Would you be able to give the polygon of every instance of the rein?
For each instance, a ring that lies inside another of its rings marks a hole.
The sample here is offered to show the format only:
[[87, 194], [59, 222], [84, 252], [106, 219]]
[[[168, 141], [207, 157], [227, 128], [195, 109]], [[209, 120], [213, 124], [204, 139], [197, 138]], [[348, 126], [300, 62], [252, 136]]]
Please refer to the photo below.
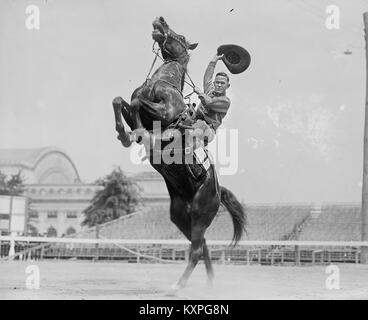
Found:
[[146, 77], [146, 82], [148, 81], [151, 73], [156, 62], [157, 58], [158, 56], [159, 58], [159, 53], [160, 49], [159, 48], [156, 52], [154, 48], [154, 47], [156, 43], [156, 41], [154, 41], [152, 48], [152, 50], [155, 54], [155, 56], [152, 64]]

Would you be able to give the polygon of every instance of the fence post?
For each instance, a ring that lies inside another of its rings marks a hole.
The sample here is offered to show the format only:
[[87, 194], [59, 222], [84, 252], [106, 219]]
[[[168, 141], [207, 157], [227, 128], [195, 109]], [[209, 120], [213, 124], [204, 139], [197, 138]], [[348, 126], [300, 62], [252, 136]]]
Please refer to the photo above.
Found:
[[[99, 245], [97, 242], [95, 245], [95, 252], [94, 261], [98, 261], [99, 257]], [[97, 224], [95, 228], [95, 231], [96, 239], [99, 239], [99, 224]]]
[[225, 264], [225, 250], [224, 248], [221, 252], [221, 264]]
[[172, 260], [175, 261], [176, 253], [176, 251], [174, 247], [172, 250]]
[[15, 255], [15, 243], [14, 239], [11, 239], [10, 242], [10, 246], [8, 255], [9, 257], [10, 258]]
[[300, 264], [300, 252], [299, 247], [297, 244], [295, 247], [295, 265], [299, 266]]
[[162, 245], [160, 245], [158, 246], [159, 250], [158, 255], [161, 260], [162, 258]]
[[258, 251], [258, 263], [261, 264], [261, 256], [262, 252], [260, 248]]
[[137, 251], [137, 262], [139, 265], [140, 261], [140, 250], [138, 246]]
[[246, 260], [248, 266], [250, 263], [250, 259], [249, 250], [246, 250]]
[[40, 259], [43, 260], [44, 254], [44, 248], [46, 247], [42, 246], [41, 248]]
[[[363, 166], [362, 189], [362, 193], [361, 216], [361, 241], [368, 241], [368, 12], [364, 12], [363, 16], [365, 36], [365, 43], [366, 65], [366, 87], [365, 110], [364, 132], [363, 155]], [[361, 264], [368, 264], [368, 247], [363, 246], [361, 249]]]

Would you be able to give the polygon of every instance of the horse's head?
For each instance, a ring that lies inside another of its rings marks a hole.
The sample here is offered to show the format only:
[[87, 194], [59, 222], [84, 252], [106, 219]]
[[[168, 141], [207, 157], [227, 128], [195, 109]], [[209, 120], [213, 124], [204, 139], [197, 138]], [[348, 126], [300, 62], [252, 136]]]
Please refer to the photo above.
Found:
[[152, 33], [152, 37], [159, 45], [161, 49], [163, 57], [165, 60], [169, 59], [173, 60], [177, 60], [185, 56], [188, 56], [188, 50], [192, 50], [197, 47], [198, 43], [191, 44], [186, 40], [184, 36], [176, 33], [170, 28], [163, 17], [159, 17], [154, 20], [153, 25], [154, 29]]

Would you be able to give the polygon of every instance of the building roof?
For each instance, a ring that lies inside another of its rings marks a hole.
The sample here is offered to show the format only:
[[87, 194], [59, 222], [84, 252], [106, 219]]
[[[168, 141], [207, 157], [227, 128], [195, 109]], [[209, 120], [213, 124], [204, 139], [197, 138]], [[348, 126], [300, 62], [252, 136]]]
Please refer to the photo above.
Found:
[[0, 149], [0, 165], [22, 165], [31, 169], [35, 167], [40, 160], [47, 154], [56, 152], [61, 154], [66, 157], [72, 162], [70, 158], [62, 151], [56, 148], [52, 147], [45, 147], [43, 148], [16, 149]]
[[16, 149], [0, 149], [0, 167], [4, 166], [8, 166], [23, 167], [32, 170], [34, 170], [41, 161], [47, 156], [53, 154], [58, 154], [68, 161], [72, 167], [75, 173], [77, 180], [80, 180], [78, 172], [76, 167], [74, 163], [68, 155], [63, 151], [57, 148], [53, 147], [46, 147], [42, 148], [38, 148]]
[[45, 147], [47, 148], [27, 149], [0, 149], [0, 165], [22, 165], [31, 168], [33, 168], [38, 161], [42, 156], [53, 148]]

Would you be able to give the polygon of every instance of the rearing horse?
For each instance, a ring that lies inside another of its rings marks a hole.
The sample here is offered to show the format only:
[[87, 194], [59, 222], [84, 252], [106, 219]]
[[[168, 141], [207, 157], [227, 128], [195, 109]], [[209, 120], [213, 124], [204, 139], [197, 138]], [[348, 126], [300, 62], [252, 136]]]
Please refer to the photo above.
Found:
[[[221, 202], [226, 207], [232, 218], [234, 229], [233, 241], [236, 243], [242, 236], [246, 223], [246, 216], [243, 208], [232, 192], [219, 185], [213, 163], [205, 169], [196, 163], [191, 167], [186, 164], [176, 163], [167, 164], [154, 162], [150, 156], [150, 163], [164, 178], [170, 197], [170, 219], [180, 230], [191, 243], [188, 264], [183, 274], [173, 288], [179, 289], [185, 286], [188, 279], [201, 257], [203, 256], [209, 281], [212, 282], [213, 276], [213, 270], [209, 253], [204, 236], [206, 230], [210, 225], [217, 213]], [[189, 59], [188, 50], [193, 50], [198, 44], [189, 44], [185, 37], [176, 33], [169, 27], [164, 18], [160, 17], [153, 22], [152, 38], [160, 47], [164, 62], [154, 73], [151, 78], [133, 92], [130, 105], [119, 96], [113, 100], [116, 130], [119, 134], [118, 138], [125, 147], [129, 147], [133, 141], [141, 142], [151, 136], [147, 130], [152, 130], [153, 121], [161, 121], [161, 127], [165, 129], [180, 117], [186, 107], [182, 94], [186, 70]], [[140, 135], [141, 139], [137, 139], [130, 133], [125, 130], [122, 120], [121, 113], [131, 130]], [[193, 175], [193, 168], [198, 170], [199, 166], [203, 175]]]

